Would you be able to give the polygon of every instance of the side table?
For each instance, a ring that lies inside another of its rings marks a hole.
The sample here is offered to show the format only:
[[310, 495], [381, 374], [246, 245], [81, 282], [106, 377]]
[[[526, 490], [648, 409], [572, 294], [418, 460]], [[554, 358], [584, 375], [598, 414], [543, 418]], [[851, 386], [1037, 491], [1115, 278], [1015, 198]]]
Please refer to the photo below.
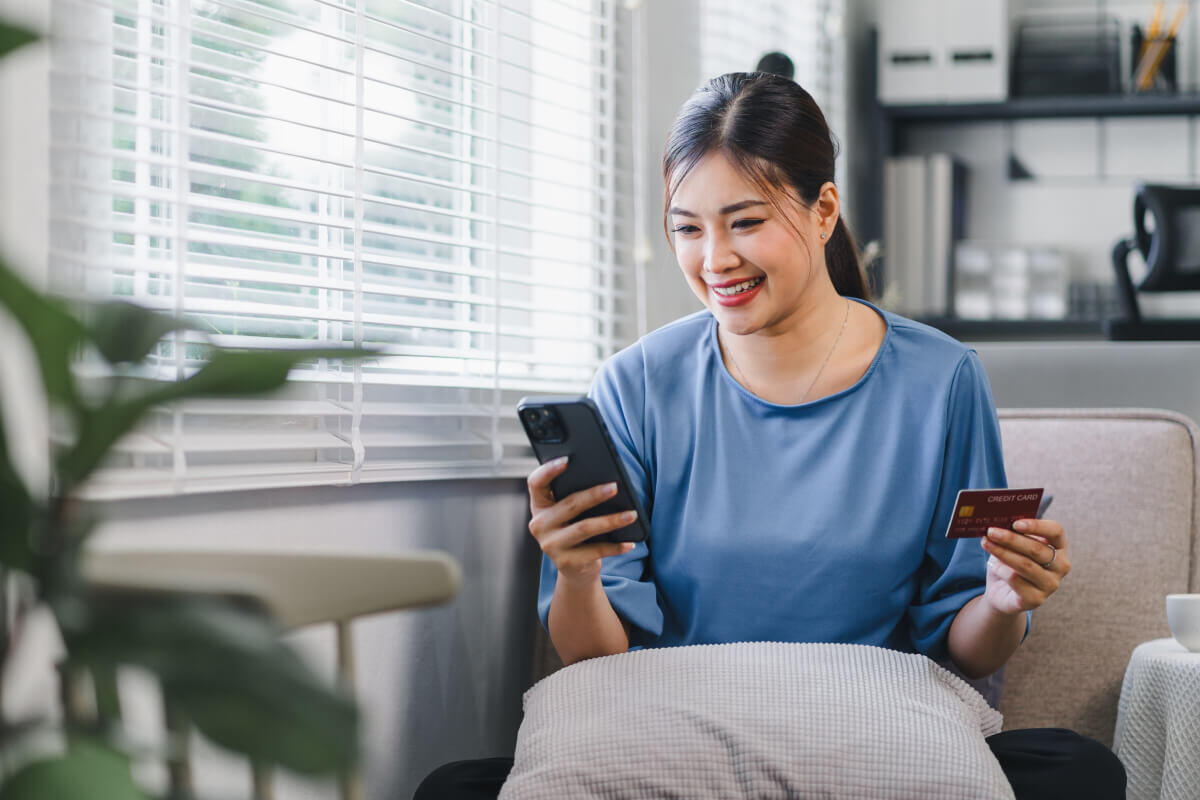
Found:
[[1131, 656], [1123, 681], [1114, 738], [1114, 750], [1125, 766], [1128, 775], [1127, 800], [1195, 800], [1200, 797], [1200, 654], [1189, 651], [1171, 637], [1146, 642], [1136, 647]]
[[[439, 551], [371, 552], [235, 548], [202, 549], [150, 544], [143, 547], [90, 547], [84, 554], [82, 573], [95, 587], [156, 591], [191, 591], [249, 595], [262, 601], [282, 626], [288, 630], [320, 623], [335, 624], [338, 676], [343, 686], [353, 697], [356, 673], [351, 622], [355, 618], [375, 613], [435, 605], [452, 599], [461, 585], [461, 568], [455, 559]], [[276, 798], [271, 771], [252, 765], [253, 798]], [[187, 749], [178, 757], [184, 767], [171, 773], [171, 794], [192, 796]], [[339, 797], [345, 800], [362, 800], [366, 793], [358, 771], [341, 776]]]

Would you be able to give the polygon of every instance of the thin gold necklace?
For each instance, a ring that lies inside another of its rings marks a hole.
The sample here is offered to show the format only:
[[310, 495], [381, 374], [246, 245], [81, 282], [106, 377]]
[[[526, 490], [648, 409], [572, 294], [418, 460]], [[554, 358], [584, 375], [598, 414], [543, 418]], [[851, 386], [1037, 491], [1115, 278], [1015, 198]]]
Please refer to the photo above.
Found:
[[[846, 306], [843, 323], [833, 343], [817, 373], [800, 399], [797, 404], [803, 404], [821, 376], [835, 349], [847, 325], [850, 306], [849, 298], [844, 298]], [[734, 357], [731, 350], [726, 347], [725, 352], [741, 378], [743, 383], [751, 392], [760, 397], [762, 396], [750, 383], [744, 372]]]

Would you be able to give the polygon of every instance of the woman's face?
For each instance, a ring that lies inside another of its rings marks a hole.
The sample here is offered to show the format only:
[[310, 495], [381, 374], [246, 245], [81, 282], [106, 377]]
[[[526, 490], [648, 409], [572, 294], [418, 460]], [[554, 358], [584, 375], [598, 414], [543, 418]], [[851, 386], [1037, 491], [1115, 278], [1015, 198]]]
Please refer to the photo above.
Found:
[[790, 188], [783, 204], [789, 216], [785, 219], [756, 185], [739, 173], [721, 152], [713, 152], [704, 157], [680, 183], [668, 212], [668, 224], [673, 233], [678, 264], [693, 291], [729, 333], [748, 334], [761, 330], [782, 329], [793, 315], [804, 311], [806, 298], [811, 305], [818, 299], [810, 288], [824, 280], [832, 290], [826, 269], [823, 244], [831, 235], [838, 216], [837, 193], [832, 183], [825, 183], [814, 207], [804, 208]]

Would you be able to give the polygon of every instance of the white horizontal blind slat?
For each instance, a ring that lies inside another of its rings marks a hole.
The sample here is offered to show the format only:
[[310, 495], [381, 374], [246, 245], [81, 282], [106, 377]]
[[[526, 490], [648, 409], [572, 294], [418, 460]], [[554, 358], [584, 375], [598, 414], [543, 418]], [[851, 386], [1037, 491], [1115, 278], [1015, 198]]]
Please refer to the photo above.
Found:
[[[192, 138], [210, 149], [222, 147], [242, 148], [257, 156], [290, 156], [296, 159], [336, 168], [352, 169], [354, 164], [350, 160], [332, 155], [318, 156], [307, 153], [298, 153], [260, 141], [211, 131], [195, 132]], [[434, 158], [444, 162], [477, 167], [487, 167], [490, 162], [480, 158], [443, 157], [436, 151], [413, 145], [391, 143], [368, 136], [368, 143], [383, 146], [391, 155], [415, 158]], [[161, 134], [169, 134], [175, 129], [171, 126], [154, 122], [139, 121], [135, 124], [112, 114], [91, 112], [80, 108], [64, 107], [56, 110], [78, 118], [88, 118], [97, 122], [107, 122], [133, 130], [144, 129]], [[501, 167], [498, 171], [504, 180], [568, 189], [580, 189], [576, 184], [526, 170]], [[585, 159], [543, 152], [529, 146], [506, 143], [502, 146], [506, 155], [513, 153], [541, 157], [568, 168], [589, 165]], [[366, 170], [373, 175], [389, 176], [451, 188], [444, 183], [404, 173], [372, 163]], [[116, 150], [113, 155], [137, 161], [146, 161], [143, 157], [135, 158], [133, 151]], [[303, 126], [313, 133], [329, 132], [315, 126]], [[611, 172], [607, 167], [595, 166], [596, 170], [607, 176]]]
[[[197, 224], [192, 227], [191, 242], [220, 248], [243, 249], [260, 249], [299, 257], [336, 258], [342, 251], [336, 246], [321, 248], [297, 241], [278, 232], [271, 234], [250, 234], [210, 225]], [[481, 251], [488, 248], [487, 238], [458, 240], [449, 235], [415, 234], [404, 231], [397, 232], [373, 225], [364, 227], [363, 233], [434, 246], [439, 245]], [[95, 223], [91, 219], [63, 214], [61, 219], [83, 228], [107, 231], [126, 238], [141, 236], [157, 237], [167, 235], [169, 226], [129, 223], [117, 220], [109, 224]], [[575, 257], [558, 256], [548, 259], [540, 258], [538, 249], [493, 248], [493, 259], [499, 264], [504, 256], [517, 256], [527, 260], [547, 261], [559, 265], [571, 265], [586, 270], [604, 272], [603, 266], [583, 257], [582, 251]], [[523, 228], [501, 224], [501, 230], [538, 234], [544, 240], [553, 239], [556, 246], [563, 247], [574, 244], [589, 245], [593, 240], [589, 237], [567, 237], [533, 228]], [[317, 225], [345, 232], [346, 222], [340, 219], [316, 221]], [[293, 217], [278, 217], [274, 220], [281, 223], [299, 222]], [[379, 251], [373, 247], [372, 256]]]
[[[628, 148], [614, 133], [623, 65], [615, 56], [613, 4], [602, 0], [362, 0], [52, 0], [55, 29], [52, 79], [53, 267], [55, 284], [86, 295], [123, 297], [200, 321], [201, 329], [161, 342], [137, 380], [173, 380], [200, 367], [207, 342], [236, 347], [359, 344], [380, 350], [361, 365], [323, 360], [297, 367], [281, 397], [185, 404], [155, 412], [119, 446], [94, 484], [96, 497], [409, 478], [525, 474], [533, 461], [513, 409], [522, 393], [582, 393], [601, 360], [620, 345], [616, 331], [629, 329], [630, 281], [622, 272], [628, 251], [613, 209], [624, 205]], [[82, 362], [79, 374], [101, 392], [111, 378], [94, 362]]]
[[[242, 269], [189, 262], [188, 274], [233, 283], [254, 277], [257, 281], [306, 289], [324, 289], [340, 292], [353, 291], [352, 284], [325, 278], [306, 277], [308, 273], [285, 275], [273, 270], [253, 272], [255, 265], [249, 262]], [[51, 247], [50, 256], [61, 266], [70, 267], [86, 278], [87, 272], [98, 272], [103, 277], [115, 272], [129, 273], [141, 269], [150, 269], [152, 275], [169, 274], [169, 266], [139, 262], [131, 258], [111, 255], [84, 263], [77, 254]], [[581, 282], [551, 281], [501, 271], [500, 278], [502, 287], [519, 290], [534, 287], [575, 296], [597, 297], [593, 289]], [[408, 288], [403, 285], [372, 284], [364, 285], [365, 292], [404, 298], [487, 305], [491, 300], [474, 300], [476, 296]], [[438, 275], [492, 280], [496, 274], [485, 270], [464, 268], [453, 269], [430, 263], [386, 260], [374, 255], [367, 266], [396, 266], [402, 269], [434, 273]], [[570, 311], [561, 311], [526, 301], [506, 299], [510, 294], [502, 288], [500, 308], [541, 312], [548, 314], [567, 313], [592, 316], [592, 312], [572, 300]], [[629, 302], [632, 294], [619, 286], [608, 293], [617, 302]], [[489, 289], [489, 285], [481, 282], [481, 291]], [[376, 280], [382, 276], [372, 275]]]
[[[501, 5], [500, 15], [515, 15], [531, 26], [552, 32], [555, 37], [539, 42], [510, 33], [501, 33], [501, 39], [520, 46], [517, 50], [523, 53], [532, 49], [580, 67], [583, 72], [613, 74], [620, 75], [620, 71], [578, 56], [576, 52], [554, 46], [550, 42], [567, 35], [585, 52], [590, 46], [588, 34], [524, 14]], [[437, 46], [457, 49], [467, 54], [491, 57], [495, 51], [501, 54], [494, 59], [497, 65], [510, 67], [576, 88], [587, 89], [587, 83], [565, 80], [554, 68], [530, 68], [522, 57], [505, 57], [512, 48], [479, 49], [468, 47], [397, 24], [379, 16], [367, 14], [363, 18], [372, 24], [402, 32], [407, 36], [424, 39]], [[248, 52], [285, 58], [323, 69], [338, 71], [349, 76], [353, 71], [327, 65], [298, 54], [288, 53], [267, 45], [253, 43], [235, 28], [224, 34], [217, 31], [230, 28], [214, 18], [200, 18], [198, 27], [208, 45], [235, 44]], [[320, 38], [349, 48], [354, 46], [353, 38], [307, 28], [303, 22], [253, 10], [253, 4], [231, 4], [210, 0], [209, 6], [252, 14], [264, 21], [294, 28], [315, 39]], [[453, 70], [433, 61], [415, 58], [410, 54], [397, 52], [369, 39], [364, 49], [369, 53], [385, 56], [435, 70], [450, 76], [472, 80], [491, 87], [495, 82]], [[162, 26], [179, 25], [175, 20], [157, 13], [139, 16]], [[534, 98], [539, 96], [517, 88], [502, 85], [503, 93]], [[59, 0], [94, 6], [103, 5], [104, 0]], [[139, 55], [137, 48], [122, 47], [120, 52], [125, 55]], [[157, 52], [156, 57], [170, 61], [170, 55]], [[129, 19], [139, 19], [136, 11]], [[352, 9], [343, 9], [343, 13], [352, 13]], [[334, 9], [333, 4], [323, 4]]]
[[[343, 198], [352, 198], [353, 194], [260, 175], [247, 174], [241, 171], [207, 165], [200, 168], [194, 167], [191, 173], [236, 180], [252, 180], [255, 184], [280, 189], [292, 189], [304, 192], [316, 191]], [[608, 219], [598, 212], [567, 209], [521, 197], [500, 193], [497, 197], [499, 202], [542, 211], [550, 211], [579, 223], [600, 223]], [[141, 156], [127, 151], [105, 150], [52, 143], [52, 147], [83, 153], [91, 156], [112, 158], [130, 165], [144, 163], [154, 166], [169, 166], [168, 159]], [[428, 207], [379, 195], [366, 195], [366, 201], [377, 205], [423, 211], [453, 218], [486, 221], [491, 217]], [[532, 232], [552, 232], [552, 228], [530, 226], [503, 215], [500, 219], [502, 225]], [[58, 184], [80, 191], [99, 191], [88, 183], [63, 179]], [[152, 189], [141, 189], [145, 196], [153, 198], [157, 192]], [[204, 199], [209, 203], [216, 202], [211, 194]], [[282, 209], [272, 206], [272, 210], [281, 214]]]
[[[192, 172], [237, 180], [248, 181], [276, 188], [303, 191], [317, 191], [334, 196], [350, 198], [352, 193], [254, 173], [210, 164], [202, 164], [193, 167]], [[83, 143], [51, 141], [51, 151], [61, 151], [57, 155], [72, 154], [84, 155], [96, 158], [109, 158], [123, 165], [145, 164], [157, 167], [168, 167], [174, 163], [171, 159], [124, 150], [91, 146]], [[600, 213], [563, 207], [559, 204], [550, 203], [501, 191], [497, 197], [503, 202], [541, 211], [552, 211], [598, 222], [606, 220]], [[383, 176], [444, 189], [456, 189], [465, 194], [492, 196], [491, 190], [474, 187], [455, 187], [445, 182], [413, 174], [404, 174], [374, 168], [367, 171]], [[571, 184], [539, 178], [536, 182], [573, 188]], [[502, 169], [503, 173], [526, 179], [531, 176]], [[371, 196], [372, 202], [387, 203], [387, 198]], [[618, 147], [617, 154], [630, 159], [629, 153]], [[596, 190], [588, 188], [581, 192], [591, 193]], [[114, 121], [112, 117], [104, 117], [109, 121]], [[88, 112], [79, 112], [84, 117]]]
[[[306, 124], [264, 113], [259, 109], [236, 102], [227, 102], [208, 98], [189, 90], [184, 95], [195, 106], [275, 122], [290, 122], [319, 132], [347, 136], [352, 134], [348, 131], [340, 128]], [[364, 103], [361, 108], [375, 115], [460, 135], [470, 136], [481, 142], [493, 143], [498, 139], [467, 129], [461, 129], [399, 114], [382, 108], [372, 107]], [[285, 91], [311, 100], [354, 108], [352, 101], [285, 86], [278, 82], [258, 81], [258, 87]], [[554, 124], [528, 122], [518, 117], [500, 113], [500, 119], [517, 123], [530, 129], [569, 136], [577, 135], [578, 126], [574, 130]], [[585, 126], [590, 120], [590, 115], [586, 110], [563, 107], [558, 111], [581, 118], [577, 121]], [[140, 90], [136, 84], [128, 81], [114, 80], [107, 83], [112, 87], [133, 94]], [[91, 83], [92, 77], [86, 74], [55, 73], [52, 77], [60, 77]], [[176, 99], [178, 92], [167, 89], [157, 89], [154, 96], [166, 99]], [[195, 85], [212, 79], [203, 75], [193, 75], [191, 79]], [[467, 106], [473, 110], [484, 111], [489, 114], [496, 114], [494, 110]], [[227, 78], [235, 77], [237, 72], [223, 71]], [[205, 66], [205, 72], [223, 72]], [[536, 99], [531, 93], [520, 93], [524, 97]], [[376, 145], [387, 143], [375, 140]], [[508, 146], [520, 146], [506, 142]]]

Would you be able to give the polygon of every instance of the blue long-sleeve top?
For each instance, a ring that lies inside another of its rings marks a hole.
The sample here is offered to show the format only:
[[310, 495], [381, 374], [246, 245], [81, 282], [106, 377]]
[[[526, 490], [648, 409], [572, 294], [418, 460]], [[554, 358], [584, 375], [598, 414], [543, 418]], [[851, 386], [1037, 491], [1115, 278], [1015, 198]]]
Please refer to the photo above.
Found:
[[[602, 413], [633, 486], [650, 518], [650, 537], [627, 554], [604, 559], [602, 583], [617, 614], [632, 625], [631, 646], [665, 646], [742, 641], [834, 642], [872, 644], [944, 659], [946, 636], [955, 615], [969, 599], [984, 592], [987, 554], [976, 539], [946, 540], [945, 533], [959, 489], [1006, 487], [999, 426], [988, 379], [975, 351], [937, 330], [862, 302], [882, 314], [888, 328], [870, 368], [853, 387], [799, 406], [773, 404], [754, 395], [734, 380], [721, 361], [715, 318], [706, 310], [666, 325], [613, 356], [598, 370], [590, 394]], [[539, 615], [546, 626], [557, 571], [544, 557], [539, 598]]]

